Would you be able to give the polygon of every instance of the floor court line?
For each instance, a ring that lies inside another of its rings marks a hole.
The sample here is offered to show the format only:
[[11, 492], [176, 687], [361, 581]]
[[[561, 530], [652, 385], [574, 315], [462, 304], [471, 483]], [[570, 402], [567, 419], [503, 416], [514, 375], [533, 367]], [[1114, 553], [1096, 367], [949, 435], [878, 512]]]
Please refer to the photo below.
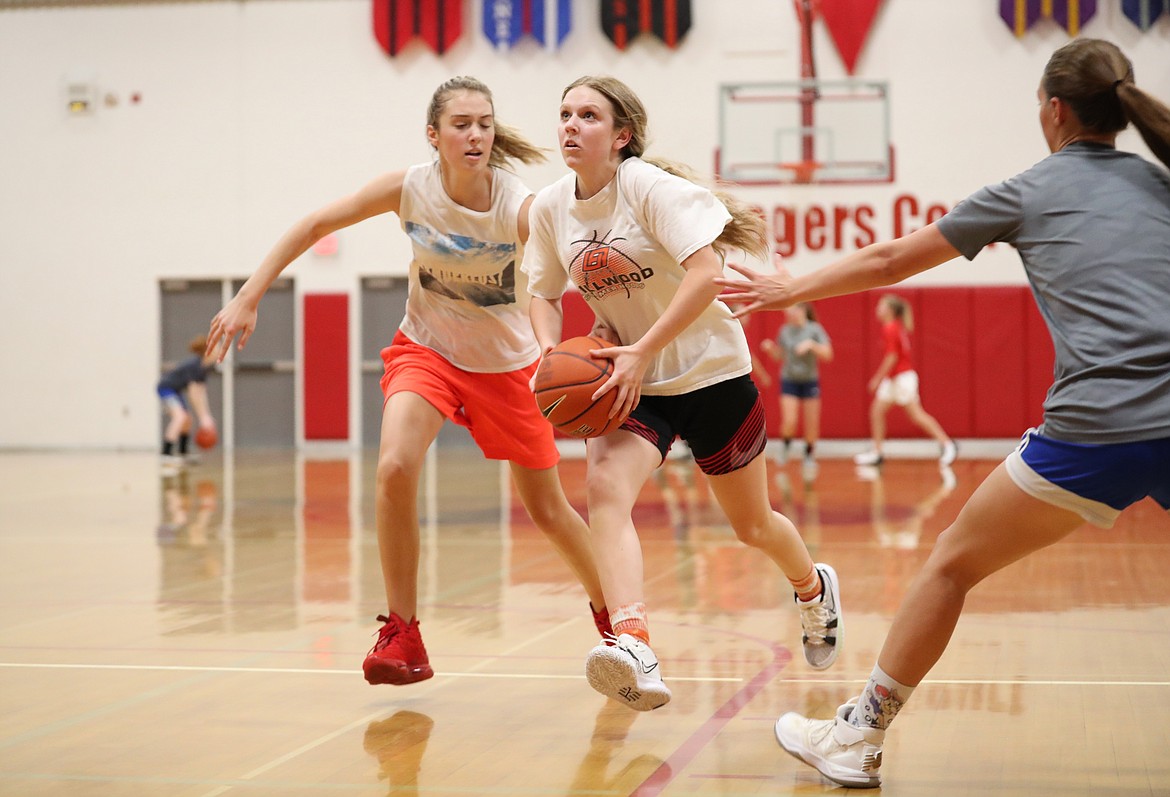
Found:
[[[0, 668], [25, 669], [69, 669], [227, 673], [247, 674], [334, 675], [356, 676], [361, 674], [361, 670], [341, 669], [280, 668], [212, 666], [108, 664], [26, 662], [0, 662]], [[1072, 679], [926, 679], [919, 685], [1040, 686], [1140, 687], [1170, 687], [1170, 680], [1139, 681]], [[434, 678], [481, 678], [551, 680], [583, 680], [585, 675], [546, 673], [483, 673], [472, 670], [463, 672], [436, 672]], [[866, 683], [864, 678], [829, 678], [788, 677], [774, 679], [779, 683], [848, 685]], [[738, 677], [697, 676], [671, 676], [670, 681], [709, 683], [741, 683], [746, 679]], [[489, 661], [497, 657], [488, 656]]]
[[[242, 776], [241, 781], [249, 782], [269, 771], [344, 734], [372, 721], [386, 713], [386, 708], [348, 724], [343, 727], [325, 734], [254, 769]], [[562, 631], [577, 620], [566, 620], [535, 635], [512, 647], [500, 652], [501, 656], [511, 655]], [[430, 694], [451, 682], [429, 680], [425, 689], [414, 690], [420, 696]], [[225, 786], [208, 792], [200, 797], [218, 797], [235, 787]], [[471, 669], [468, 674], [473, 673], [477, 667], [486, 667], [494, 661], [494, 657], [484, 657], [482, 662]]]
[[[293, 674], [358, 676], [362, 674], [362, 670], [350, 669], [274, 668], [215, 666], [174, 665], [93, 664], [77, 663], [22, 663], [0, 662], [0, 668], [117, 670], [138, 671], [170, 671], [249, 674]], [[569, 680], [582, 680], [586, 676], [554, 673], [539, 674], [529, 673], [486, 673], [467, 671], [463, 672], [436, 672], [434, 677], [459, 678], [463, 677], [478, 678]], [[712, 682], [743, 682], [743, 677], [684, 677], [671, 678], [677, 681]]]
[[[210, 786], [219, 784], [222, 789], [206, 794], [221, 794], [238, 787], [262, 790], [269, 794], [290, 790], [301, 792], [318, 791], [325, 793], [350, 792], [370, 795], [370, 783], [305, 783], [297, 781], [245, 780], [84, 775], [41, 773], [0, 773], [0, 782], [21, 780], [78, 782], [100, 784], [131, 784]], [[626, 792], [613, 789], [563, 790], [538, 787], [498, 787], [477, 785], [472, 787], [411, 785], [409, 793], [414, 794], [506, 795], [512, 797], [531, 795], [535, 797], [572, 797], [577, 794], [583, 797], [625, 797]], [[757, 797], [757, 793], [739, 795], [722, 791], [719, 797]]]

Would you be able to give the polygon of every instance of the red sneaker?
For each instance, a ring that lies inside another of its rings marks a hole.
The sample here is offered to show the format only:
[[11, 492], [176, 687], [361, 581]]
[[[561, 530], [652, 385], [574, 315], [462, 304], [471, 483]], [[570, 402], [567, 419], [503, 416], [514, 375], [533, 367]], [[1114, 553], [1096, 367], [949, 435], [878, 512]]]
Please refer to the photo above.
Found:
[[384, 624], [378, 633], [378, 640], [363, 661], [363, 669], [366, 680], [372, 685], [381, 684], [403, 685], [429, 679], [434, 675], [420, 633], [417, 619], [413, 619], [408, 623], [392, 611], [388, 617], [379, 615], [376, 619]]
[[595, 626], [603, 642], [607, 644], [612, 644], [614, 639], [616, 638], [611, 625], [609, 614], [607, 609], [603, 607], [601, 611], [594, 610], [590, 602], [590, 608]]

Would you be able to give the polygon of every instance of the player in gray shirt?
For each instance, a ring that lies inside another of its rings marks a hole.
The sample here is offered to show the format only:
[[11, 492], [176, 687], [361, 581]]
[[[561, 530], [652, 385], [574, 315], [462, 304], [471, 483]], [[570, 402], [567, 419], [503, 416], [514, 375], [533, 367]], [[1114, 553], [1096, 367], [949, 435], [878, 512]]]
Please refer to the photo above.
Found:
[[815, 447], [820, 433], [821, 397], [819, 375], [819, 361], [829, 362], [833, 356], [831, 341], [825, 329], [817, 320], [814, 306], [810, 303], [799, 303], [786, 309], [786, 322], [781, 328], [775, 340], [765, 339], [761, 344], [761, 350], [773, 359], [782, 362], [780, 374], [781, 445], [778, 458], [781, 465], [786, 463], [789, 448], [802, 414], [805, 449], [802, 471], [805, 482], [812, 481], [816, 475]]
[[1114, 148], [1117, 134], [1132, 122], [1156, 157], [1170, 167], [1170, 107], [1136, 87], [1131, 62], [1112, 42], [1078, 38], [1057, 50], [1046, 65], [1038, 92], [1040, 126], [1052, 154], [1031, 169], [1000, 184], [981, 189], [941, 219], [899, 240], [870, 245], [819, 271], [795, 279], [785, 272], [762, 276], [737, 267], [745, 279], [720, 281], [733, 292], [723, 298], [745, 304], [739, 314], [890, 284], [959, 256], [972, 258], [989, 242], [1006, 242], [1017, 248], [1056, 351], [1054, 382], [1046, 399], [1043, 427], [1027, 432], [1019, 448], [977, 488], [953, 524], [942, 534], [898, 612], [870, 679], [857, 699], [840, 707], [835, 720], [812, 720], [790, 712], [777, 721], [776, 736], [783, 748], [843, 786], [872, 787], [880, 784], [881, 747], [888, 724], [942, 654], [958, 620], [967, 592], [990, 574], [1068, 535], [1085, 521], [1107, 528], [1124, 508], [1148, 496], [1170, 509], [1170, 176], [1158, 166]]

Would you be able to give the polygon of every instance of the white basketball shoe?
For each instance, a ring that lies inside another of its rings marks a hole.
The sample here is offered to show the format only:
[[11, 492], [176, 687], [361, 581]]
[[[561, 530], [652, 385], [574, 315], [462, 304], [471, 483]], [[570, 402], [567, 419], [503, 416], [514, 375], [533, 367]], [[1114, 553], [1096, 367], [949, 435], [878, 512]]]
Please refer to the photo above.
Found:
[[598, 692], [639, 711], [648, 711], [659, 708], [671, 700], [671, 692], [663, 682], [658, 661], [651, 648], [638, 638], [628, 634], [621, 634], [611, 643], [604, 642], [593, 648], [586, 661], [586, 674], [589, 684]]
[[839, 707], [835, 720], [814, 720], [790, 711], [780, 717], [775, 726], [775, 733], [778, 743], [787, 752], [818, 770], [823, 776], [843, 786], [854, 788], [873, 788], [881, 785], [880, 769], [885, 730], [866, 727], [860, 728], [851, 724], [848, 719], [857, 702], [856, 698]]

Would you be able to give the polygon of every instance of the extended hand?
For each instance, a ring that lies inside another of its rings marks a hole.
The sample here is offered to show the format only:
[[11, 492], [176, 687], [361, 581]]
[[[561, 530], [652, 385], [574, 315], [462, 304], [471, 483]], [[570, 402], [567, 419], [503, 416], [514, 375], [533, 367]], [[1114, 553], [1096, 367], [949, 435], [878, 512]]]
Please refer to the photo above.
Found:
[[728, 267], [742, 275], [745, 279], [730, 279], [719, 277], [715, 279], [715, 283], [728, 291], [721, 294], [719, 298], [728, 303], [745, 305], [733, 313], [736, 318], [741, 318], [760, 310], [781, 310], [793, 303], [788, 294], [788, 289], [793, 277], [777, 260], [775, 274], [764, 274], [752, 271], [741, 265], [728, 263]]
[[213, 354], [218, 347], [217, 362], [222, 363], [235, 336], [239, 334], [237, 349], [242, 350], [255, 329], [257, 322], [257, 311], [244, 303], [237, 294], [212, 320], [207, 338], [206, 354]]

